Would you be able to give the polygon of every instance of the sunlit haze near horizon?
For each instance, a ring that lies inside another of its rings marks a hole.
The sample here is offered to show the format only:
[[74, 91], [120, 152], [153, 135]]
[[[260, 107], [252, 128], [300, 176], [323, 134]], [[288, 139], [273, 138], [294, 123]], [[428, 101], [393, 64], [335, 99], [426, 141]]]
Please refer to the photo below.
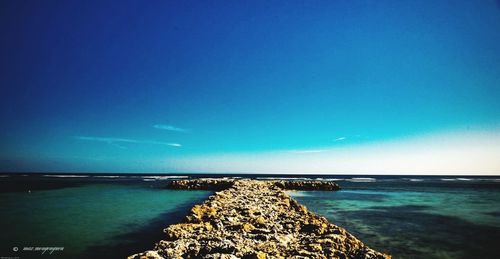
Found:
[[419, 174], [500, 175], [500, 3], [496, 1], [344, 1], [0, 1], [0, 67], [0, 172], [218, 173], [360, 174]]

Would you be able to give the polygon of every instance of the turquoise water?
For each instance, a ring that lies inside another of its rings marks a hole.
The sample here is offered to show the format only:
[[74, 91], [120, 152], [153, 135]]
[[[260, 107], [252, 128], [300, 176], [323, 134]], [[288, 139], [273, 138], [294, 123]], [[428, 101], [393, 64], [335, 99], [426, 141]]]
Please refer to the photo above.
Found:
[[[0, 256], [17, 256], [24, 258], [124, 258], [128, 255], [152, 248], [155, 242], [163, 238], [162, 230], [165, 226], [182, 220], [192, 206], [205, 200], [212, 192], [168, 190], [162, 188], [166, 175], [159, 178], [143, 176], [126, 176], [103, 178], [99, 176], [57, 177], [51, 176], [11, 176], [0, 177]], [[402, 177], [376, 177], [372, 178], [344, 178], [336, 179], [343, 189], [337, 192], [291, 192], [292, 196], [311, 210], [326, 217], [332, 222], [345, 228], [371, 247], [391, 254], [395, 258], [500, 258], [500, 179], [417, 177], [411, 179]], [[21, 251], [25, 247], [46, 247], [64, 247], [64, 251], [56, 251], [52, 255], [31, 251]], [[19, 251], [12, 251], [15, 246]]]
[[336, 192], [291, 192], [292, 196], [311, 210], [326, 217], [332, 222], [345, 228], [371, 247], [392, 254], [394, 258], [500, 258], [500, 183], [493, 181], [477, 181], [473, 179], [458, 180], [438, 179], [413, 180], [403, 179], [387, 181], [383, 179], [367, 182], [354, 183], [356, 182], [340, 181], [343, 190]]
[[[86, 258], [105, 257], [118, 258], [153, 247], [155, 242], [162, 238], [162, 229], [167, 225], [181, 220], [193, 204], [201, 202], [209, 196], [210, 192], [200, 191], [176, 191], [153, 188], [146, 183], [106, 183], [84, 183], [72, 187], [43, 190], [33, 190], [29, 192], [21, 192], [17, 191], [0, 193], [1, 215], [0, 227], [1, 231], [0, 242], [0, 256], [40, 257], [40, 252], [26, 251], [21, 251], [25, 247], [64, 247], [64, 251], [57, 251], [50, 255], [54, 258], [74, 258], [79, 257]], [[13, 252], [14, 247], [18, 247], [20, 251]]]

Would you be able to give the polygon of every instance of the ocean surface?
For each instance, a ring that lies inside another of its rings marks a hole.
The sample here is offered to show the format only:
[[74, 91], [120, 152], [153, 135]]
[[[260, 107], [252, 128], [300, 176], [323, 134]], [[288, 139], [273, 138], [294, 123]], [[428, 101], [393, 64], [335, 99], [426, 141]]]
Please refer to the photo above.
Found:
[[337, 180], [343, 190], [336, 192], [289, 192], [293, 197], [313, 211], [327, 218], [333, 223], [345, 228], [366, 244], [377, 250], [391, 254], [395, 258], [496, 258], [500, 258], [500, 179], [483, 177], [369, 177], [367, 178], [344, 178]]
[[[0, 257], [12, 256], [22, 258], [124, 258], [128, 255], [152, 248], [163, 236], [162, 229], [169, 224], [181, 221], [193, 205], [201, 202], [213, 193], [206, 191], [177, 191], [164, 189], [165, 181], [174, 178], [205, 177], [209, 175], [187, 176], [101, 175], [0, 175]], [[315, 179], [339, 182], [343, 190], [336, 192], [288, 192], [312, 211], [328, 218], [332, 223], [342, 226], [372, 248], [391, 254], [395, 258], [500, 258], [500, 177], [475, 177], [357, 176], [311, 176]], [[239, 176], [266, 179], [270, 176], [254, 175]], [[296, 178], [294, 177], [274, 176], [271, 178]], [[45, 252], [44, 247], [54, 248]]]
[[[128, 255], [153, 248], [155, 243], [163, 237], [162, 229], [167, 225], [181, 221], [193, 205], [204, 201], [212, 193], [205, 191], [178, 191], [162, 189], [158, 179], [135, 177], [86, 177], [72, 176], [66, 177], [38, 176], [12, 177], [0, 177], [0, 256], [17, 256], [21, 258], [124, 258]], [[44, 252], [23, 250], [27, 247], [64, 247], [63, 251]]]

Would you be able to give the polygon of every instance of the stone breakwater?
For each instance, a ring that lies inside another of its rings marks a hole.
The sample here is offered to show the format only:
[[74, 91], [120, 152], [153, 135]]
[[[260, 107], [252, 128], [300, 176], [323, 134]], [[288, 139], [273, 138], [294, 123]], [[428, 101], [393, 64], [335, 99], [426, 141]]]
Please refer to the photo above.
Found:
[[[188, 180], [174, 180], [167, 182], [166, 188], [173, 189], [207, 190], [215, 190], [215, 191], [227, 189], [232, 187], [238, 180], [232, 179], [192, 179]], [[339, 185], [334, 182], [330, 181], [302, 180], [271, 180], [266, 182], [271, 184], [284, 190], [313, 190], [334, 191], [340, 189]]]
[[328, 222], [325, 218], [312, 213], [285, 193], [275, 181], [234, 180], [230, 188], [217, 192], [200, 205], [195, 205], [183, 223], [171, 225], [164, 229], [165, 239], [158, 242], [153, 250], [133, 255], [129, 259], [146, 258], [257, 258], [389, 258], [391, 257], [369, 248], [344, 229]]

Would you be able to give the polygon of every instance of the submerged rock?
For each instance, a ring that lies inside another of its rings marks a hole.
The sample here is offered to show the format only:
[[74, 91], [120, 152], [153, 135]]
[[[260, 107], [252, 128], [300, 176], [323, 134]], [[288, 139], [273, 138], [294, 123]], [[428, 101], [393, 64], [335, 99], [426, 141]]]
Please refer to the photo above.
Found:
[[[317, 215], [308, 211], [306, 207], [300, 204], [288, 196], [282, 188], [301, 188], [299, 184], [291, 184], [281, 181], [232, 180], [222, 183], [222, 185], [231, 184], [230, 188], [216, 193], [200, 205], [195, 205], [183, 223], [171, 225], [164, 230], [166, 235], [165, 239], [158, 242], [153, 250], [129, 256], [130, 259], [143, 258], [368, 258], [390, 258], [390, 256], [369, 248], [344, 229], [328, 222], [326, 218]], [[184, 181], [176, 186], [203, 186], [200, 182], [195, 185]], [[214, 187], [215, 182], [210, 182], [209, 186]]]

